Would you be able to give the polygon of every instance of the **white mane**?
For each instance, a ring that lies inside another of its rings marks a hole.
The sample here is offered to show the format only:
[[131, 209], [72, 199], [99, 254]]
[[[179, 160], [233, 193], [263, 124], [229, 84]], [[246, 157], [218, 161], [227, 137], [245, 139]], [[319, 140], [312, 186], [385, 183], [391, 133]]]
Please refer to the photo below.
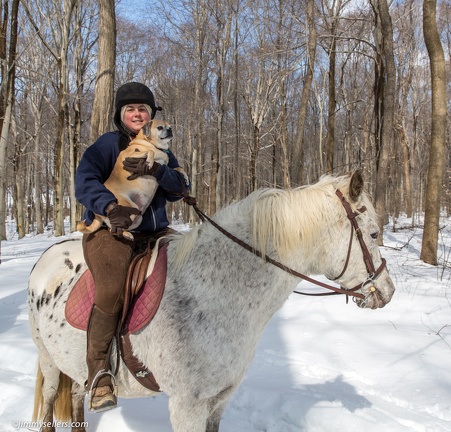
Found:
[[[307, 251], [312, 248], [316, 233], [338, 219], [346, 219], [346, 214], [335, 194], [336, 189], [340, 189], [344, 196], [348, 197], [350, 176], [335, 177], [331, 176], [323, 176], [316, 184], [290, 189], [262, 189], [252, 193], [241, 201], [224, 208], [215, 215], [214, 220], [226, 229], [233, 226], [236, 221], [248, 219], [253, 246], [264, 254], [276, 253], [281, 258], [287, 257], [295, 248], [300, 246]], [[176, 258], [177, 266], [182, 264], [194, 246], [201, 226], [200, 225], [178, 239]], [[366, 193], [362, 193], [358, 203], [350, 203], [355, 212], [360, 207], [365, 206], [371, 217], [375, 219], [375, 211]]]

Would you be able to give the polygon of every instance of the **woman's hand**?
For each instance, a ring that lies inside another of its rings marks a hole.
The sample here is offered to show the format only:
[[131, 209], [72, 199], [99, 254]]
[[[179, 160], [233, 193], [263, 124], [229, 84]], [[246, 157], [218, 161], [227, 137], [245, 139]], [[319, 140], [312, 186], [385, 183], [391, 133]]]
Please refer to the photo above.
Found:
[[148, 165], [146, 158], [139, 158], [129, 157], [124, 160], [123, 164], [123, 168], [127, 171], [133, 173], [126, 179], [131, 180], [138, 178], [136, 177], [147, 175], [156, 176], [161, 168], [161, 164], [154, 162], [152, 166]]
[[107, 207], [106, 215], [109, 219], [111, 227], [111, 232], [115, 233], [119, 236], [122, 236], [122, 231], [128, 229], [132, 224], [134, 219], [133, 215], [139, 215], [142, 213], [136, 208], [132, 207], [122, 206], [116, 203], [112, 203]]

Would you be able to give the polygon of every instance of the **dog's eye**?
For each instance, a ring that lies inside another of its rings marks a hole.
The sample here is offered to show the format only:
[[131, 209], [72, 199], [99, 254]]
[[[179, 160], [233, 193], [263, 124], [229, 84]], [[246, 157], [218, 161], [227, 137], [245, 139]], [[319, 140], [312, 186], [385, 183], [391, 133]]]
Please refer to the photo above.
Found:
[[159, 130], [163, 130], [163, 127], [162, 126], [158, 126], [157, 129]]

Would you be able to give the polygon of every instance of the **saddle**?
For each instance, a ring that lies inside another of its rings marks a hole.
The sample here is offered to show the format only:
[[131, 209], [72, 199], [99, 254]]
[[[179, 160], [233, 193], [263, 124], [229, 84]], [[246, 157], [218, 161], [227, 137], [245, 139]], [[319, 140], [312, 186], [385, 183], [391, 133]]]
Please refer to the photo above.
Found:
[[[156, 245], [152, 250], [150, 240], [145, 250], [132, 259], [127, 274], [123, 307], [116, 334], [120, 356], [131, 373], [143, 386], [153, 391], [160, 391], [159, 386], [151, 372], [133, 354], [130, 339], [130, 335], [137, 332], [152, 320], [158, 309], [164, 292], [167, 269], [167, 251], [168, 243], [161, 245], [158, 240]], [[78, 329], [87, 331], [89, 316], [94, 300], [95, 286], [93, 276], [88, 268], [81, 276], [70, 293], [65, 308], [66, 319], [69, 324]], [[150, 275], [146, 278], [149, 266], [154, 267], [150, 269]]]

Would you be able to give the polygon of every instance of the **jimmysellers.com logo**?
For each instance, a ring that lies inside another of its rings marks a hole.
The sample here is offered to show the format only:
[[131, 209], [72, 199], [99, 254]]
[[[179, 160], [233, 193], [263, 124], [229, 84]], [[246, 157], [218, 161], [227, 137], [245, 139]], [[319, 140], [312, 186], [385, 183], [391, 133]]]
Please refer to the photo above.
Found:
[[46, 422], [38, 421], [34, 421], [12, 420], [11, 424], [13, 428], [18, 430], [23, 429], [27, 429], [31, 431], [39, 431], [43, 428], [60, 428], [58, 427], [65, 428], [88, 428], [88, 422], [64, 422], [58, 421]]

